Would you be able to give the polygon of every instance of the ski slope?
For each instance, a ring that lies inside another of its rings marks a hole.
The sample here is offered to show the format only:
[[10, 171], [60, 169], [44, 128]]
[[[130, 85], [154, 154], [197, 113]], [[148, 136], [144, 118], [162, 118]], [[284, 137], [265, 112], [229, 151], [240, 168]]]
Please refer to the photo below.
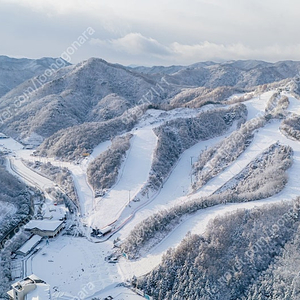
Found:
[[[189, 231], [199, 234], [204, 233], [208, 223], [217, 216], [240, 209], [252, 208], [256, 206], [293, 199], [300, 194], [298, 179], [300, 172], [300, 143], [289, 139], [279, 132], [280, 120], [274, 120], [270, 122], [256, 132], [253, 141], [240, 156], [237, 160], [195, 193], [191, 195], [191, 165], [202, 150], [218, 143], [224, 136], [199, 143], [184, 152], [160, 191], [150, 199], [144, 198], [139, 202], [130, 202], [142, 189], [148, 178], [157, 141], [156, 137], [152, 129], [167, 120], [177, 117], [190, 117], [192, 110], [181, 110], [175, 112], [149, 111], [143, 120], [132, 132], [133, 136], [130, 148], [122, 165], [117, 183], [112, 188], [103, 198], [94, 198], [93, 192], [87, 181], [86, 170], [89, 163], [98, 155], [107, 149], [111, 145], [109, 141], [99, 145], [88, 159], [83, 160], [80, 165], [62, 162], [49, 159], [53, 164], [69, 168], [72, 173], [77, 191], [80, 199], [83, 221], [88, 224], [100, 228], [119, 219], [124, 222], [124, 227], [109, 240], [102, 243], [93, 243], [84, 238], [77, 238], [70, 236], [59, 236], [48, 243], [42, 243], [42, 249], [27, 261], [28, 269], [57, 288], [59, 292], [71, 295], [75, 298], [88, 283], [92, 283], [94, 287], [85, 298], [114, 296], [115, 299], [127, 299], [122, 294], [129, 293], [128, 299], [143, 299], [116, 285], [134, 276], [139, 276], [147, 273], [159, 264], [164, 253], [171, 247], [176, 247]], [[245, 203], [219, 205], [201, 210], [194, 214], [186, 217], [168, 236], [137, 261], [128, 261], [124, 258], [120, 259], [118, 264], [110, 264], [104, 260], [108, 255], [112, 253], [113, 239], [119, 237], [123, 240], [135, 225], [157, 211], [198, 197], [210, 195], [238, 173], [250, 162], [265, 149], [278, 141], [283, 144], [292, 146], [294, 153], [294, 163], [288, 171], [289, 180], [282, 192], [267, 199]], [[245, 102], [249, 112], [248, 116], [249, 120], [263, 115], [266, 103], [275, 91], [271, 91]], [[18, 171], [33, 181], [42, 189], [54, 184], [41, 176], [30, 170], [18, 159], [12, 158], [13, 164]], [[290, 102], [288, 112], [300, 114], [300, 101], [288, 94]], [[14, 149], [18, 155], [25, 155], [25, 151], [18, 148]], [[132, 218], [126, 219], [134, 212]]]
[[[300, 195], [300, 187], [298, 181], [298, 177], [300, 173], [300, 142], [289, 139], [282, 135], [279, 129], [281, 121], [275, 120], [268, 124], [257, 132], [253, 141], [243, 154], [230, 166], [221, 173], [211, 180], [202, 188], [197, 193], [190, 196], [178, 198], [174, 203], [178, 204], [185, 201], [212, 194], [225, 183], [240, 172], [243, 168], [265, 149], [278, 141], [283, 144], [291, 146], [294, 151], [294, 156], [293, 165], [287, 170], [289, 179], [284, 189], [280, 193], [266, 199], [244, 203], [219, 205], [199, 211], [193, 215], [185, 217], [184, 221], [178, 226], [161, 242], [148, 253], [139, 260], [133, 262], [122, 259], [119, 265], [120, 271], [125, 278], [130, 278], [134, 275], [139, 276], [143, 275], [149, 272], [160, 263], [163, 255], [170, 247], [176, 247], [182, 240], [189, 231], [194, 234], [202, 234], [210, 220], [220, 215], [240, 209], [249, 209], [254, 207], [277, 202], [293, 200]], [[141, 211], [131, 223], [123, 228], [120, 233], [121, 238], [125, 238], [130, 230], [138, 223], [150, 215], [149, 211], [145, 212]], [[300, 101], [289, 95], [289, 99], [291, 104], [288, 109], [290, 113], [296, 113], [300, 111]], [[260, 113], [262, 107], [256, 113]], [[158, 210], [154, 209], [153, 213]], [[170, 194], [173, 191], [169, 190]]]
[[127, 153], [126, 158], [121, 168], [118, 181], [112, 188], [107, 195], [101, 198], [99, 202], [96, 205], [96, 211], [89, 220], [89, 225], [95, 228], [101, 228], [116, 221], [124, 209], [140, 190], [147, 181], [151, 167], [152, 161], [152, 154], [156, 146], [157, 138], [152, 129], [153, 129], [153, 126], [144, 127], [133, 132], [134, 136], [130, 140], [131, 146]]

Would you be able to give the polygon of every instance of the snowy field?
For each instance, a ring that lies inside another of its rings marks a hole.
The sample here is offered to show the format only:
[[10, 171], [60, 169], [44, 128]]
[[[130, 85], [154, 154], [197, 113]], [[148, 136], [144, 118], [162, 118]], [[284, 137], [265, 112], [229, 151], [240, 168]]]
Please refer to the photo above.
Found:
[[[77, 165], [70, 163], [64, 163], [50, 159], [53, 164], [67, 167], [71, 170], [80, 200], [84, 222], [100, 228], [118, 219], [124, 223], [124, 227], [109, 240], [102, 243], [93, 243], [84, 238], [60, 235], [48, 244], [44, 242], [40, 251], [27, 260], [27, 273], [32, 272], [46, 281], [59, 292], [71, 294], [75, 297], [84, 289], [89, 291], [85, 298], [114, 296], [115, 299], [143, 299], [129, 290], [120, 287], [116, 288], [117, 284], [129, 279], [134, 275], [138, 276], [147, 273], [160, 263], [162, 256], [168, 248], [177, 246], [189, 231], [200, 234], [204, 232], [208, 222], [215, 217], [238, 209], [251, 208], [269, 203], [291, 200], [300, 194], [300, 187], [298, 183], [298, 177], [300, 173], [300, 143], [289, 139], [282, 135], [279, 130], [280, 120], [273, 120], [256, 132], [253, 141], [236, 161], [195, 193], [191, 195], [191, 162], [207, 147], [213, 146], [226, 136], [220, 137], [199, 143], [184, 152], [168, 178], [161, 189], [149, 199], [145, 196], [140, 202], [127, 204], [139, 192], [147, 181], [157, 140], [152, 130], [162, 122], [179, 116], [191, 117], [191, 110], [181, 110], [174, 112], [149, 111], [147, 116], [132, 132], [134, 136], [131, 141], [131, 146], [122, 165], [117, 183], [112, 188], [103, 198], [94, 199], [94, 194], [86, 179], [86, 170], [89, 162], [109, 147], [110, 142], [101, 143], [94, 151], [90, 158]], [[141, 221], [157, 211], [200, 196], [210, 195], [238, 173], [250, 162], [264, 150], [277, 141], [292, 147], [294, 151], [294, 161], [292, 167], [288, 170], [289, 180], [282, 192], [267, 199], [245, 203], [220, 205], [201, 210], [194, 214], [185, 218], [183, 222], [160, 243], [137, 261], [133, 262], [123, 258], [116, 264], [106, 262], [105, 258], [112, 253], [113, 239], [118, 237], [125, 238], [133, 227]], [[14, 169], [26, 179], [31, 180], [42, 189], [53, 186], [52, 182], [30, 170], [22, 163], [18, 156], [30, 158], [30, 151], [21, 150], [21, 146], [10, 139], [5, 146], [16, 153], [16, 159], [11, 154], [11, 161]], [[263, 114], [266, 103], [275, 91], [271, 91], [245, 102], [249, 112], [248, 119], [252, 119]], [[300, 101], [289, 95], [290, 103], [288, 112], [300, 114]], [[90, 284], [92, 289], [85, 288]]]

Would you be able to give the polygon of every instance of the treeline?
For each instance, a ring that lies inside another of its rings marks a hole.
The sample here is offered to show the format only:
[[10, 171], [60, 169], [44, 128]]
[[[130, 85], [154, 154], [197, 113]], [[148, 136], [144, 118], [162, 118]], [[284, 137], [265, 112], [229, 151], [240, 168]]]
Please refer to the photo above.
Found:
[[282, 96], [279, 92], [275, 92], [268, 101], [265, 110], [267, 120], [269, 118], [284, 118], [285, 116], [285, 110], [288, 108], [289, 104], [289, 100], [287, 96], [283, 95]]
[[247, 296], [242, 298], [242, 300], [257, 300], [255, 299], [266, 300], [270, 299], [277, 300], [281, 300], [300, 299], [300, 264], [298, 263], [300, 260], [300, 228], [299, 225], [292, 239], [287, 242], [284, 247], [281, 254], [272, 261], [267, 270], [263, 271], [258, 278], [255, 278], [254, 282], [249, 288], [247, 292]]
[[263, 153], [247, 165], [242, 171], [229, 181], [214, 194], [221, 194], [226, 200], [237, 199], [249, 201], [262, 199], [270, 197], [276, 194], [282, 190], [288, 181], [288, 177], [286, 170], [293, 164], [293, 149], [289, 146], [281, 145], [277, 142], [264, 151]]
[[149, 106], [145, 105], [141, 105], [126, 111], [123, 115], [107, 121], [86, 123], [60, 130], [44, 141], [37, 150], [37, 155], [62, 158], [66, 160], [73, 160], [81, 157], [84, 152], [91, 153], [96, 146], [101, 143], [123, 133], [131, 130]]
[[292, 116], [282, 121], [280, 128], [281, 132], [287, 136], [293, 139], [300, 141], [300, 116], [298, 115], [292, 115]]
[[32, 211], [31, 195], [32, 191], [24, 183], [20, 182], [17, 178], [12, 175], [2, 166], [0, 166], [0, 181], [1, 185], [0, 196], [0, 201], [6, 203], [10, 204], [16, 207], [16, 213], [13, 215], [1, 216], [0, 225], [0, 241], [16, 226], [30, 215]]
[[221, 108], [204, 112], [193, 118], [180, 118], [175, 120], [169, 121], [162, 125], [154, 129], [154, 131], [158, 138], [158, 143], [154, 155], [151, 172], [149, 179], [149, 187], [156, 189], [160, 186], [171, 170], [183, 152], [201, 140], [206, 140], [224, 134], [232, 126], [234, 121], [237, 121], [238, 126], [245, 122], [247, 114], [247, 108], [242, 103], [229, 108]]
[[213, 147], [207, 149], [203, 151], [199, 156], [197, 161], [193, 165], [193, 177], [194, 175], [193, 189], [196, 190], [200, 188], [205, 184], [212, 178], [218, 174], [237, 159], [245, 150], [250, 144], [253, 139], [255, 130], [265, 125], [266, 121], [263, 117], [260, 118], [258, 117], [247, 122], [241, 125], [240, 129], [235, 131], [228, 137], [223, 140], [217, 145]]
[[234, 94], [239, 93], [245, 93], [246, 89], [227, 86], [223, 86], [215, 88], [200, 87], [189, 89], [185, 89], [171, 99], [169, 105], [172, 109], [175, 108], [181, 107], [198, 108], [208, 104], [216, 104], [216, 103], [220, 104], [221, 102], [224, 104], [233, 104], [233, 102], [229, 101], [228, 102], [228, 98]]
[[[63, 189], [68, 196], [68, 197], [72, 199], [73, 203], [75, 203], [78, 209], [79, 205], [79, 199], [78, 199], [72, 175], [68, 168], [64, 167], [60, 167], [52, 165], [50, 162], [44, 163], [43, 163], [39, 161], [32, 162], [28, 161], [24, 161], [25, 164], [29, 167], [35, 171], [44, 175], [52, 181], [56, 183], [63, 188]], [[50, 189], [48, 193], [57, 193], [57, 191], [55, 190]], [[62, 193], [58, 193], [59, 197], [57, 198], [65, 198], [60, 194]]]
[[300, 201], [298, 199], [292, 203], [275, 204], [249, 210], [240, 210], [215, 219], [208, 225], [204, 235], [188, 235], [176, 249], [170, 249], [164, 256], [161, 264], [147, 275], [133, 280], [133, 284], [158, 300], [166, 299], [179, 300], [185, 299], [196, 300], [205, 300], [268, 299], [298, 299], [299, 291], [299, 277], [297, 272], [300, 268], [293, 259], [299, 260], [299, 217]]
[[107, 189], [111, 188], [116, 181], [118, 176], [120, 167], [125, 157], [127, 151], [130, 147], [130, 140], [133, 135], [128, 133], [127, 135], [114, 138], [111, 145], [108, 150], [107, 150], [101, 154], [94, 160], [90, 163], [87, 172], [88, 180], [94, 189], [95, 190], [100, 190]]
[[121, 246], [121, 250], [127, 254], [130, 259], [138, 258], [142, 249], [150, 248], [161, 241], [182, 219], [183, 216], [194, 213], [200, 209], [204, 209], [210, 207], [226, 202], [235, 203], [251, 201], [269, 197], [281, 191], [287, 182], [287, 177], [285, 171], [292, 165], [292, 149], [288, 146], [276, 144], [272, 145], [251, 163], [239, 174], [233, 180], [234, 184], [231, 182], [213, 195], [203, 198], [192, 200], [180, 205], [161, 211], [150, 216], [135, 226]]

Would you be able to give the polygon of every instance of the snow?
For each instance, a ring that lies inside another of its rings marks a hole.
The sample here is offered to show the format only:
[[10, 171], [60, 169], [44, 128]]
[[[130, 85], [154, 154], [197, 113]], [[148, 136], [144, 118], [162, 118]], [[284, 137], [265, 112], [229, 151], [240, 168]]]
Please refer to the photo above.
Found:
[[[214, 145], [226, 136], [199, 143], [184, 152], [160, 191], [149, 199], [143, 198], [140, 203], [131, 202], [129, 208], [128, 201], [141, 191], [148, 178], [157, 139], [152, 129], [163, 121], [177, 117], [189, 117], [197, 112], [192, 110], [182, 109], [171, 112], [163, 112], [156, 110], [149, 110], [145, 117], [132, 132], [131, 146], [122, 165], [118, 181], [103, 198], [94, 198], [93, 192], [87, 181], [86, 170], [89, 163], [97, 156], [109, 147], [110, 141], [99, 144], [89, 158], [84, 160], [78, 165], [47, 159], [54, 164], [67, 167], [71, 170], [79, 197], [84, 221], [93, 226], [101, 228], [120, 218], [120, 222], [124, 222], [124, 226], [114, 237], [125, 238], [135, 225], [150, 215], [160, 210], [194, 198], [210, 195], [238, 173], [252, 160], [270, 145], [278, 141], [292, 147], [294, 151], [294, 163], [288, 171], [289, 180], [282, 192], [267, 199], [245, 203], [220, 205], [201, 210], [185, 218], [165, 239], [136, 261], [127, 261], [124, 257], [116, 264], [110, 264], [104, 260], [112, 251], [113, 244], [112, 239], [102, 242], [94, 243], [84, 238], [62, 235], [51, 240], [48, 244], [41, 242], [42, 250], [34, 254], [27, 262], [27, 268], [40, 277], [60, 292], [76, 297], [84, 290], [86, 294], [85, 299], [96, 297], [104, 298], [110, 295], [117, 299], [142, 299], [133, 292], [123, 287], [117, 287], [118, 284], [132, 277], [145, 274], [151, 270], [160, 263], [162, 256], [170, 247], [176, 247], [188, 232], [200, 234], [204, 233], [208, 222], [217, 216], [240, 209], [247, 209], [266, 204], [291, 200], [300, 194], [300, 187], [298, 183], [298, 177], [300, 173], [300, 143], [289, 139], [282, 135], [279, 130], [280, 120], [272, 121], [256, 132], [253, 141], [238, 159], [194, 194], [191, 194], [191, 161], [198, 156], [203, 149]], [[11, 157], [13, 167], [32, 184], [36, 185], [43, 189], [54, 185], [51, 181], [28, 169], [19, 159]], [[263, 115], [266, 103], [275, 91], [271, 91], [245, 102], [249, 112], [248, 120]], [[17, 156], [25, 156], [29, 158], [30, 151], [24, 150], [12, 140], [8, 141], [7, 148], [16, 151]], [[292, 113], [300, 114], [300, 101], [288, 94], [290, 102], [288, 110]], [[87, 284], [93, 284], [93, 289], [87, 289]]]
[[90, 226], [100, 228], [112, 223], [117, 220], [124, 208], [139, 191], [147, 181], [151, 167], [152, 161], [152, 154], [156, 146], [157, 138], [153, 131], [151, 125], [135, 131], [131, 141], [131, 146], [126, 156], [126, 159], [121, 168], [120, 175], [118, 181], [108, 194], [106, 195], [97, 203], [96, 212], [90, 219], [89, 224]]
[[80, 210], [82, 215], [84, 216], [93, 210], [94, 206], [94, 193], [92, 188], [88, 183], [86, 174], [82, 169], [80, 166], [70, 166], [70, 171], [72, 172], [72, 176], [80, 203]]
[[24, 228], [30, 230], [36, 228], [40, 230], [47, 231], [55, 231], [63, 222], [64, 221], [52, 220], [30, 220], [24, 227]]
[[259, 96], [247, 101], [243, 102], [247, 107], [248, 113], [248, 120], [258, 117], [260, 117], [264, 115], [264, 113], [267, 101], [270, 99], [275, 92], [276, 91], [269, 91], [265, 93], [264, 93]]
[[61, 220], [65, 218], [67, 210], [65, 206], [63, 205], [59, 205], [57, 206], [53, 205], [51, 200], [47, 200], [49, 201], [46, 201], [44, 206], [43, 209], [43, 218], [46, 219], [57, 220]]
[[18, 174], [17, 175], [28, 184], [32, 186], [42, 188], [40, 189], [44, 190], [47, 188], [52, 188], [54, 187], [54, 183], [46, 177], [42, 176], [26, 167], [20, 159], [14, 157], [10, 157], [9, 162], [10, 160], [10, 164], [7, 164], [7, 170], [13, 174], [14, 175]]
[[[196, 194], [187, 196], [188, 200], [211, 194], [237, 174], [252, 160], [264, 150], [272, 144], [278, 141], [283, 144], [291, 146], [294, 151], [294, 159], [293, 164], [288, 171], [289, 180], [282, 192], [267, 199], [245, 203], [220, 205], [203, 210], [201, 210], [189, 217], [182, 223], [165, 239], [145, 256], [140, 260], [133, 262], [129, 262], [124, 259], [121, 260], [120, 267], [125, 277], [129, 278], [134, 275], [139, 276], [151, 271], [156, 266], [160, 263], [163, 254], [171, 247], [176, 247], [188, 232], [200, 234], [204, 233], [206, 227], [209, 221], [218, 216], [238, 209], [251, 208], [269, 203], [276, 203], [295, 199], [300, 193], [300, 187], [298, 183], [298, 177], [300, 173], [300, 143], [289, 139], [282, 135], [279, 130], [280, 120], [270, 122], [256, 133], [253, 141], [243, 154], [229, 167], [220, 174], [211, 180], [201, 189]], [[121, 230], [120, 234], [123, 239], [126, 236], [135, 224], [148, 216], [150, 212], [140, 211], [139, 217]], [[186, 197], [181, 197], [173, 202], [177, 204], [186, 201]], [[292, 105], [288, 110], [295, 113], [299, 106]], [[165, 193], [172, 193], [171, 185]], [[298, 100], [291, 98], [292, 102]], [[168, 187], [165, 183], [164, 189]]]
[[17, 151], [23, 149], [23, 145], [19, 143], [13, 139], [11, 138], [7, 138], [9, 139], [1, 139], [0, 142], [0, 150], [3, 151], [7, 150], [8, 148], [11, 151]]
[[28, 293], [26, 299], [29, 300], [43, 300], [50, 299], [50, 286], [47, 284], [40, 283], [36, 285], [36, 287], [32, 292]]
[[101, 143], [93, 149], [93, 151], [87, 159], [84, 159], [81, 165], [83, 168], [87, 169], [89, 163], [102, 153], [108, 149], [111, 144], [111, 141], [106, 141], [102, 143]]
[[20, 254], [21, 253], [26, 254], [41, 241], [42, 237], [38, 235], [35, 235], [33, 236], [21, 247], [17, 250]]
[[286, 93], [282, 93], [290, 98], [289, 99], [290, 102], [288, 110], [296, 114], [300, 115], [300, 100]]
[[84, 238], [78, 238], [66, 236], [61, 236], [49, 242], [48, 246], [44, 243], [42, 250], [35, 255], [32, 261], [32, 270], [36, 275], [40, 277], [53, 287], [57, 287], [58, 292], [66, 292], [76, 296], [89, 283], [94, 284], [94, 289], [88, 293], [90, 297], [96, 292], [115, 284], [120, 283], [120, 275], [115, 264], [110, 264], [105, 262], [105, 258], [111, 249], [112, 245], [110, 241], [101, 244], [97, 244], [89, 242]]

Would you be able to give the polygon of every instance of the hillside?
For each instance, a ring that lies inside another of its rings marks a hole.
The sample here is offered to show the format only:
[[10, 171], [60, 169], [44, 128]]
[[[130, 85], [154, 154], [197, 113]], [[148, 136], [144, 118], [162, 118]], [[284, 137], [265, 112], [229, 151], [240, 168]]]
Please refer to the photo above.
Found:
[[[25, 257], [18, 256], [11, 260], [11, 253], [20, 246], [14, 243], [4, 249], [5, 267], [2, 277], [6, 288], [12, 279], [33, 273], [47, 282], [62, 297], [75, 298], [84, 290], [84, 299], [120, 298], [123, 293], [131, 299], [150, 296], [154, 299], [201, 299], [205, 300], [266, 299], [297, 299], [299, 293], [297, 272], [299, 268], [291, 266], [299, 261], [299, 184], [300, 162], [299, 126], [300, 110], [298, 70], [299, 62], [268, 63], [259, 61], [231, 61], [223, 63], [197, 63], [190, 66], [131, 68], [92, 58], [76, 65], [70, 65], [53, 72], [16, 107], [14, 100], [31, 87], [32, 79], [25, 81], [0, 98], [0, 106], [2, 113], [8, 106], [13, 109], [0, 126], [0, 150], [3, 154], [0, 167], [1, 191], [2, 230], [13, 214], [16, 222], [29, 213], [29, 200], [34, 200], [35, 213], [31, 218], [47, 222], [62, 216], [59, 212], [66, 212], [65, 229], [49, 242], [45, 239]], [[38, 147], [25, 149], [18, 139]], [[19, 237], [24, 237], [21, 223]], [[38, 76], [33, 78], [36, 83], [42, 77]]]
[[[120, 116], [129, 109], [140, 104], [154, 105], [163, 109], [172, 109], [178, 107], [199, 107], [211, 103], [219, 103], [234, 94], [254, 90], [256, 86], [277, 81], [296, 76], [300, 69], [300, 63], [291, 61], [279, 62], [274, 64], [257, 61], [235, 61], [223, 63], [198, 63], [186, 67], [182, 66], [143, 68], [131, 68], [109, 63], [101, 59], [93, 58], [73, 66], [67, 66], [50, 74], [42, 82], [40, 77], [23, 81], [37, 74], [32, 71], [39, 72], [44, 70], [52, 61], [51, 59], [43, 59], [35, 61], [20, 61], [20, 66], [14, 71], [23, 74], [18, 69], [23, 68], [28, 73], [6, 89], [7, 94], [2, 97], [0, 103], [1, 117], [0, 130], [26, 143], [40, 144], [44, 140], [60, 130], [88, 122], [104, 122]], [[9, 81], [10, 76], [3, 74]]]
[[[51, 65], [56, 64], [56, 59], [52, 58], [30, 59], [23, 58], [21, 59], [12, 58], [5, 56], [0, 56], [0, 97], [4, 96], [8, 92], [25, 81], [42, 73], [51, 67]], [[64, 62], [65, 67], [70, 64], [65, 61]], [[62, 66], [57, 66], [56, 69], [60, 68]]]
[[[41, 137], [40, 140], [53, 134], [61, 129], [82, 124], [86, 122], [101, 122], [112, 119], [121, 115], [127, 110], [136, 105], [147, 103], [158, 103], [173, 90], [167, 85], [162, 83], [161, 90], [164, 85], [164, 90], [154, 93], [153, 89], [157, 89], [155, 81], [145, 76], [132, 72], [124, 67], [117, 65], [110, 64], [100, 59], [93, 59], [93, 58], [76, 65], [66, 67], [51, 74], [43, 84], [36, 84], [37, 86], [32, 93], [15, 108], [14, 101], [23, 95], [26, 90], [32, 88], [32, 82], [30, 81], [24, 83], [11, 91], [1, 99], [0, 109], [5, 110], [10, 109], [10, 114], [4, 119], [0, 129], [6, 133], [18, 138], [22, 139], [37, 135]], [[38, 79], [33, 79], [36, 83]]]

